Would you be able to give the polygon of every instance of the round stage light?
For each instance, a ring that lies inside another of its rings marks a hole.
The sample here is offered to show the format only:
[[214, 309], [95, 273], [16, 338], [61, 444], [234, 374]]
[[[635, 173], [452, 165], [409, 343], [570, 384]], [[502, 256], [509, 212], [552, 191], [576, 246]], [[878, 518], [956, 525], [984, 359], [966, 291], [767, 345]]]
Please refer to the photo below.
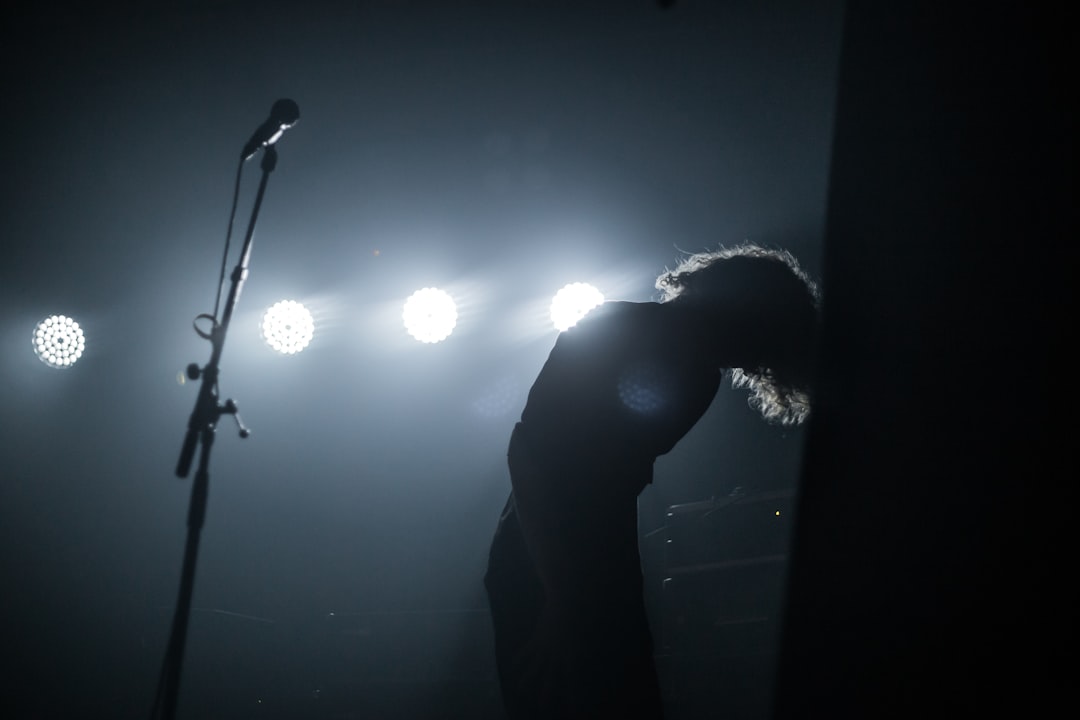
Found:
[[590, 311], [604, 302], [604, 296], [600, 291], [591, 285], [579, 282], [566, 285], [556, 293], [551, 303], [550, 314], [553, 324], [559, 331], [563, 331], [573, 326]]
[[40, 360], [51, 367], [58, 368], [67, 368], [72, 366], [81, 356], [85, 348], [85, 337], [79, 324], [69, 317], [62, 315], [53, 315], [39, 322], [35, 328], [32, 337], [34, 351]]
[[456, 325], [457, 317], [456, 304], [448, 293], [436, 288], [428, 287], [417, 291], [406, 300], [402, 315], [405, 328], [411, 336], [423, 343], [436, 343], [442, 341], [452, 333]]
[[313, 336], [314, 328], [313, 317], [306, 307], [300, 303], [290, 300], [286, 300], [277, 303], [267, 310], [262, 319], [262, 334], [268, 345], [280, 353], [289, 355], [298, 353], [307, 347]]

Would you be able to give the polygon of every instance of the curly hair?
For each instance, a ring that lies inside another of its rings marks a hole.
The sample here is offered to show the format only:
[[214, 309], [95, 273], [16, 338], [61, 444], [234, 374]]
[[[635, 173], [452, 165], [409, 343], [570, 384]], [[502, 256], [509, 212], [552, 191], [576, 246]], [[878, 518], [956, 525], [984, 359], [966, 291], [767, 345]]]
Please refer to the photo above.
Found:
[[819, 318], [820, 290], [789, 251], [745, 244], [685, 256], [676, 268], [662, 273], [655, 282], [662, 303], [674, 302], [700, 305], [739, 321], [732, 325], [740, 329], [725, 340], [736, 354], [755, 359], [751, 366], [730, 368], [733, 387], [750, 390], [748, 402], [766, 421], [783, 425], [797, 425], [809, 418], [811, 403], [811, 384]]

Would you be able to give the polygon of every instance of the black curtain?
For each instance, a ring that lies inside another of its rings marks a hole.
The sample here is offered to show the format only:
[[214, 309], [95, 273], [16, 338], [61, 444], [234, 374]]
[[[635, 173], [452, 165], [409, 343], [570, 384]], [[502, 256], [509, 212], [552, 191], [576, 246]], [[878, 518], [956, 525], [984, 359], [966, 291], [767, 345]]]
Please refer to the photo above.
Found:
[[1065, 21], [1014, 5], [853, 1], [846, 6], [824, 257], [824, 330], [818, 403], [810, 425], [792, 551], [774, 714], [776, 718], [974, 717], [995, 710], [1041, 718], [1054, 699], [1049, 691], [1068, 665], [1072, 604], [1067, 547], [1077, 465], [1070, 450], [1075, 381], [1066, 363], [1075, 331], [1071, 166], [1074, 77], [1069, 67], [1074, 32]]

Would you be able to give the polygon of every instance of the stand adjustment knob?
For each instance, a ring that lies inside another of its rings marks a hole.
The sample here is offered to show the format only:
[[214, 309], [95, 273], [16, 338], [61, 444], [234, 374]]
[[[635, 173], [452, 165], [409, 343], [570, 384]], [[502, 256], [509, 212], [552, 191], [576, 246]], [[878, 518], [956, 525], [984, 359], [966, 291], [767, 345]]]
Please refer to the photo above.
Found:
[[238, 406], [234, 400], [227, 399], [221, 411], [222, 413], [231, 415], [234, 419], [237, 425], [240, 437], [245, 438], [249, 437], [251, 433], [250, 429], [243, 424], [238, 412]]

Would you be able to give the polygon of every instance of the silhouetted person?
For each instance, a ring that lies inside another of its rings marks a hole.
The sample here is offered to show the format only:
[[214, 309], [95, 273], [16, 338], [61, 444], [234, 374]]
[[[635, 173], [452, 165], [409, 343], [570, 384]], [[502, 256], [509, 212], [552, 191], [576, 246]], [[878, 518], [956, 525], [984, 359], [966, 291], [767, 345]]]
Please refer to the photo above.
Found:
[[750, 389], [750, 401], [768, 421], [789, 424], [801, 423], [809, 413], [809, 385], [817, 324], [817, 289], [790, 254], [748, 245], [690, 256], [656, 281], [663, 299], [658, 303], [609, 302], [600, 306], [560, 336], [530, 391], [526, 406], [511, 436], [508, 454], [512, 491], [495, 533], [485, 579], [495, 630], [495, 649], [504, 704], [510, 719], [661, 718], [662, 707], [644, 601], [637, 529], [637, 495], [651, 482], [655, 458], [670, 451], [707, 410], [727, 369], [735, 387]]

